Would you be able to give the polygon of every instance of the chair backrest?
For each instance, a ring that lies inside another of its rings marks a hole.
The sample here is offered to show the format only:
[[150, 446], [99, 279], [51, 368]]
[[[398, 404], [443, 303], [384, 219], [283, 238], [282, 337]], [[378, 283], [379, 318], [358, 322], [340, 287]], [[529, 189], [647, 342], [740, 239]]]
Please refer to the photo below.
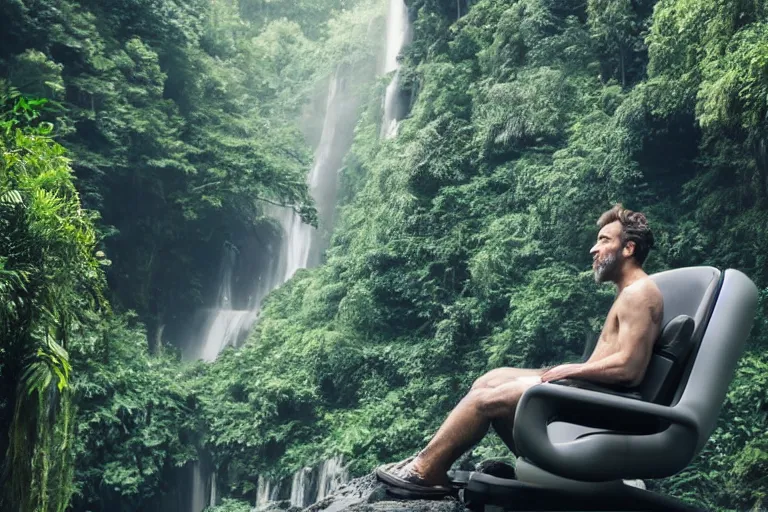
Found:
[[701, 336], [692, 352], [676, 394], [672, 401], [673, 406], [689, 411], [696, 419], [698, 427], [698, 440], [697, 451], [701, 449], [715, 428], [716, 422], [738, 362], [742, 354], [756, 315], [758, 291], [754, 283], [742, 273], [733, 269], [727, 269], [718, 281], [718, 285], [711, 289], [715, 297], [713, 308], [700, 319], [694, 317], [697, 322], [694, 337]]
[[[668, 405], [676, 404], [683, 391], [716, 302], [722, 282], [722, 273], [714, 267], [689, 267], [657, 273], [650, 276], [662, 292], [664, 313], [662, 323], [662, 335], [654, 350], [654, 354], [644, 381], [640, 386], [642, 395], [647, 400]], [[665, 337], [676, 334], [680, 337], [685, 334], [687, 329], [685, 317], [693, 318], [693, 328], [688, 340], [672, 340], [672, 344], [683, 341], [677, 352], [682, 356], [676, 361], [668, 361], [670, 354], [664, 354]]]
[[664, 296], [664, 325], [679, 315], [692, 316], [695, 324], [691, 339], [690, 352], [674, 383], [667, 391], [666, 404], [687, 409], [696, 417], [699, 428], [697, 451], [701, 449], [713, 431], [728, 388], [743, 350], [754, 320], [757, 306], [757, 289], [753, 282], [742, 273], [732, 268], [722, 272], [712, 267], [690, 267], [663, 272], [652, 276]]

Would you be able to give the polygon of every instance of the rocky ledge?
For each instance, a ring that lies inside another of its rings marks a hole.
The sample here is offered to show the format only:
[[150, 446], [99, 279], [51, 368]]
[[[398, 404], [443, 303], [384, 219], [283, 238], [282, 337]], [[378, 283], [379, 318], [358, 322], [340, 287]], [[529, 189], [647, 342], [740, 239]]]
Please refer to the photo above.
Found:
[[353, 480], [336, 490], [333, 494], [314, 504], [304, 509], [292, 506], [288, 501], [273, 502], [257, 509], [256, 512], [337, 512], [341, 511], [360, 512], [469, 512], [461, 502], [454, 498], [447, 497], [441, 500], [397, 500], [388, 494], [384, 485], [377, 481], [374, 475], [370, 474], [366, 476]]

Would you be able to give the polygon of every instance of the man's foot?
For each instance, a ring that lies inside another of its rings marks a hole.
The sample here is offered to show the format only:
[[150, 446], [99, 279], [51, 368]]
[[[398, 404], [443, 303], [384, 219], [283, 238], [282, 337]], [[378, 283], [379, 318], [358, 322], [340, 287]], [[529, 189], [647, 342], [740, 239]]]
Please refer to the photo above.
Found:
[[376, 475], [379, 480], [392, 487], [406, 491], [409, 497], [428, 497], [443, 496], [454, 492], [446, 475], [444, 482], [435, 482], [423, 478], [417, 468], [417, 462], [414, 456], [399, 462], [383, 465], [376, 469]]

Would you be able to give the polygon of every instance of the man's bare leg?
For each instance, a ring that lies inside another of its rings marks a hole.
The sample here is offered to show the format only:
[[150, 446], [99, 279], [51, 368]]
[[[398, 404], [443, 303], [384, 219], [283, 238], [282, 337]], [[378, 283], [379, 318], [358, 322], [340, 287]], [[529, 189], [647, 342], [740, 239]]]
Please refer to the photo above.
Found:
[[446, 473], [450, 467], [461, 455], [484, 437], [492, 421], [498, 418], [513, 417], [518, 401], [526, 389], [540, 382], [538, 376], [524, 371], [524, 374], [493, 387], [478, 387], [470, 391], [452, 411], [425, 449], [421, 451], [413, 461], [403, 469], [407, 472], [415, 473], [427, 483], [435, 485], [446, 483]]
[[496, 387], [503, 384], [520, 377], [537, 376], [541, 376], [547, 369], [525, 369], [506, 367], [502, 367], [490, 371], [477, 379], [472, 386], [472, 390], [480, 388]]
[[494, 431], [501, 439], [508, 448], [517, 456], [517, 450], [513, 436], [514, 414], [510, 417], [502, 417], [492, 420], [491, 424]]
[[[539, 377], [546, 372], [547, 368], [539, 369], [522, 369], [505, 367], [496, 369], [489, 372], [477, 379], [473, 385], [472, 389], [487, 387], [494, 387], [498, 385], [520, 377], [527, 379], [530, 377]], [[516, 450], [512, 433], [514, 421], [514, 413], [509, 416], [503, 416], [492, 420], [491, 425], [493, 429], [502, 440], [513, 452]]]

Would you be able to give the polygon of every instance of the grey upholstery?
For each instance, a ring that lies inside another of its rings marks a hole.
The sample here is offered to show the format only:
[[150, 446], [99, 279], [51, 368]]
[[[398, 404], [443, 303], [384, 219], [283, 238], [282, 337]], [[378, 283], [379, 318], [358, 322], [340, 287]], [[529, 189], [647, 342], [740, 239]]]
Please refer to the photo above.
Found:
[[661, 333], [659, 341], [654, 349], [654, 353], [667, 357], [675, 361], [684, 361], [692, 348], [692, 336], [695, 325], [694, 319], [686, 315], [679, 315], [668, 322], [664, 327]]
[[[664, 401], [655, 403], [588, 390], [548, 384], [533, 387], [523, 395], [517, 410], [514, 434], [518, 455], [518, 480], [540, 485], [569, 480], [577, 487], [593, 485], [586, 482], [605, 482], [622, 479], [665, 477], [682, 470], [701, 448], [712, 432], [729, 384], [754, 320], [757, 301], [757, 288], [747, 277], [733, 269], [722, 273], [711, 267], [695, 267], [664, 272], [652, 276], [662, 292], [664, 300], [664, 326], [681, 315], [691, 317], [694, 322], [690, 345], [669, 347], [669, 356], [682, 353], [685, 364], [680, 366]], [[691, 326], [684, 320], [677, 320], [682, 335]]]
[[689, 315], [679, 315], [668, 322], [664, 327], [656, 344], [643, 381], [637, 389], [644, 400], [655, 403], [669, 404], [674, 392], [677, 388], [689, 358], [699, 340], [693, 336], [695, 328], [695, 322]]

